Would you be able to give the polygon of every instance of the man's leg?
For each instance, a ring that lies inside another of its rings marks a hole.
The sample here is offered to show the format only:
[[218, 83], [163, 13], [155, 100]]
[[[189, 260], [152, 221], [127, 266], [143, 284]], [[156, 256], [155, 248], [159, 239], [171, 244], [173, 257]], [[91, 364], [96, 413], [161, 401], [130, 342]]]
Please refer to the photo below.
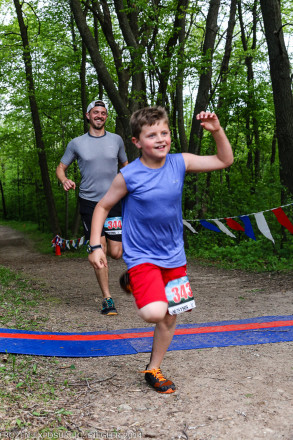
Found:
[[[95, 269], [95, 274], [102, 293], [103, 300], [102, 305], [101, 313], [104, 315], [117, 315], [117, 312], [115, 308], [114, 301], [112, 300], [109, 288], [109, 278], [108, 269], [109, 268], [105, 267], [101, 269]], [[85, 239], [88, 240], [90, 239], [91, 225], [92, 218], [95, 207], [97, 203], [92, 201], [79, 198], [80, 210], [81, 217], [84, 229], [85, 235]], [[101, 240], [105, 254], [107, 253], [107, 248], [106, 237], [102, 235]]]
[[107, 239], [107, 255], [108, 255], [113, 259], [120, 259], [122, 256], [122, 242], [120, 241], [115, 241], [108, 238]]
[[[111, 297], [109, 286], [109, 274], [108, 267], [105, 267], [101, 269], [95, 269], [95, 274], [102, 293], [103, 299], [102, 308], [101, 313], [105, 315], [117, 315], [117, 311], [115, 307], [114, 302]], [[103, 245], [103, 249], [106, 254], [107, 250], [107, 246], [105, 237], [101, 237], [101, 244]]]
[[[98, 283], [102, 292], [102, 294], [103, 298], [107, 298], [111, 297], [111, 295], [109, 289], [109, 280], [108, 267], [105, 267], [101, 269], [95, 269], [95, 272]], [[105, 237], [101, 237], [101, 242], [104, 252], [106, 249], [106, 241]]]

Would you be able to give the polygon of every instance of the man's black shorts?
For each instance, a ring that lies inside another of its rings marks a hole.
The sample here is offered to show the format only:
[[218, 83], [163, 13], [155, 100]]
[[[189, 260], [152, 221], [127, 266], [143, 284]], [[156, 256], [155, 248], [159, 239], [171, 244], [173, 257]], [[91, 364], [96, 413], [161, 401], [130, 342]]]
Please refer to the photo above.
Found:
[[[113, 241], [122, 242], [121, 220], [121, 213], [122, 211], [121, 206], [121, 202], [118, 202], [110, 211], [107, 218], [107, 223], [114, 226], [112, 229], [103, 227], [102, 236], [106, 236], [106, 238]], [[79, 197], [80, 213], [84, 229], [85, 236], [85, 240], [90, 240], [91, 224], [92, 218], [95, 207], [98, 202], [83, 199]]]

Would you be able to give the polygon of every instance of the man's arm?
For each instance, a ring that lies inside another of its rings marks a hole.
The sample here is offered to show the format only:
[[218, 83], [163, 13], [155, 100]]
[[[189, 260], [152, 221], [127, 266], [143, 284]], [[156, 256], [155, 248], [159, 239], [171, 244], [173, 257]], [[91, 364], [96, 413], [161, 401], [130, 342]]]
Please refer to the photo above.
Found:
[[76, 187], [76, 183], [66, 177], [66, 174], [65, 174], [68, 167], [68, 166], [60, 162], [56, 169], [56, 175], [59, 180], [63, 186], [63, 187], [65, 191], [69, 191], [71, 189], [75, 189]]
[[[92, 219], [91, 226], [90, 245], [93, 246], [101, 244], [101, 232], [109, 212], [111, 208], [123, 198], [128, 192], [124, 178], [120, 172], [115, 178], [112, 183], [108, 191], [105, 195], [95, 207]], [[105, 254], [102, 249], [96, 249], [90, 254], [88, 258], [91, 265], [96, 269], [100, 269], [107, 266], [107, 259]]]
[[201, 156], [188, 153], [182, 153], [185, 163], [187, 172], [207, 172], [225, 168], [229, 166], [233, 163], [233, 154], [231, 146], [221, 125], [215, 113], [207, 112], [202, 112], [197, 115], [197, 119], [201, 121], [201, 125], [203, 128], [211, 133], [215, 141], [217, 149], [217, 153], [215, 155], [205, 156]]

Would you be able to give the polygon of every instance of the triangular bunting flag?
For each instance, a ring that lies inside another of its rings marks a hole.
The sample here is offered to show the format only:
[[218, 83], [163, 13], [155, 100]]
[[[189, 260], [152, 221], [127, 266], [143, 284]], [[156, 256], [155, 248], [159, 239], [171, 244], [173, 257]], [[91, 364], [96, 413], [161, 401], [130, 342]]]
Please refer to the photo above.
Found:
[[79, 246], [82, 246], [84, 242], [84, 238], [86, 237], [83, 237], [85, 236], [81, 237], [79, 242]]
[[279, 223], [286, 228], [293, 234], [293, 225], [288, 218], [281, 207], [273, 209], [272, 210], [272, 211], [276, 217]]
[[194, 233], [198, 233], [192, 226], [190, 223], [183, 219], [183, 225], [184, 225]]
[[220, 229], [213, 224], [204, 220], [200, 220], [200, 224], [206, 228], [212, 231], [217, 232], [221, 232]]
[[275, 243], [274, 238], [273, 238], [267, 223], [265, 218], [263, 212], [259, 212], [254, 214], [257, 225], [259, 230], [263, 235], [274, 243]]
[[225, 219], [227, 223], [227, 224], [231, 229], [240, 231], [244, 231], [244, 227], [234, 220], [235, 219], [229, 218], [225, 218]]
[[236, 238], [236, 236], [230, 231], [226, 227], [222, 222], [217, 219], [213, 219], [213, 220], [222, 232], [231, 237]]
[[254, 240], [256, 240], [256, 238], [254, 234], [253, 230], [249, 217], [245, 215], [241, 216], [238, 217], [243, 221], [243, 222], [245, 226], [245, 230], [244, 231], [246, 235], [250, 238]]

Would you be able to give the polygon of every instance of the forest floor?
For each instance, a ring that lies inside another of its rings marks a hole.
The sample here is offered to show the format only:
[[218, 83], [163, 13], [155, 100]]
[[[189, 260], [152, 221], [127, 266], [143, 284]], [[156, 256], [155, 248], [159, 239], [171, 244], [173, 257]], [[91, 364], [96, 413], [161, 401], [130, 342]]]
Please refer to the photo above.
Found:
[[[67, 385], [55, 388], [54, 401], [42, 400], [27, 389], [25, 395], [30, 395], [25, 405], [11, 401], [9, 406], [0, 402], [1, 438], [130, 438], [218, 440], [293, 440], [293, 342], [209, 348], [197, 350], [169, 351], [164, 359], [162, 371], [176, 383], [177, 391], [170, 395], [160, 395], [150, 389], [141, 373], [149, 359], [149, 353], [117, 356], [82, 358], [58, 358], [55, 363], [46, 358], [34, 356], [21, 356], [44, 364], [36, 380], [54, 380]], [[6, 227], [0, 226], [0, 264], [20, 273], [42, 292], [43, 297], [34, 313], [47, 318], [38, 330], [54, 332], [89, 332], [147, 327], [136, 315], [131, 298], [123, 293], [119, 287], [118, 279], [125, 266], [123, 261], [109, 261], [111, 290], [119, 315], [107, 317], [100, 315], [101, 298], [93, 271], [86, 258], [70, 259], [53, 255], [46, 256], [38, 254], [22, 235]], [[258, 274], [200, 266], [196, 261], [188, 261], [188, 274], [195, 296], [197, 306], [195, 310], [178, 316], [178, 324], [205, 323], [267, 316], [290, 315], [293, 309], [293, 274]], [[25, 427], [26, 437], [13, 437], [11, 433], [5, 434], [4, 429], [13, 420], [18, 420], [18, 425]], [[53, 436], [53, 414], [57, 414], [64, 429]], [[44, 436], [40, 437], [33, 433], [42, 431]], [[5, 355], [1, 355], [3, 363]]]

